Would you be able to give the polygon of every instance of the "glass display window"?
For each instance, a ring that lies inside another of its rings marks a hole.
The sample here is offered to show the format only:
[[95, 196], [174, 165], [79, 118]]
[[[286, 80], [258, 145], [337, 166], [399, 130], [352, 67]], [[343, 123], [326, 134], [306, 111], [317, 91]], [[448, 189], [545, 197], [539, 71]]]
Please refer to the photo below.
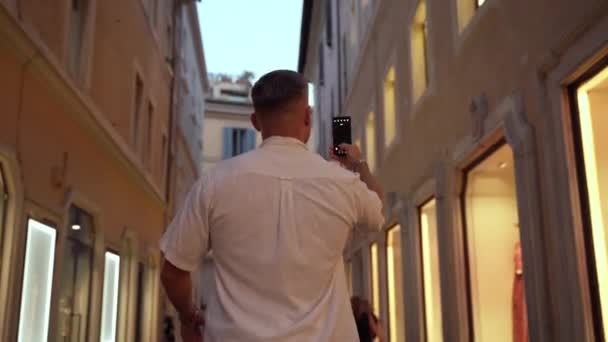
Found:
[[419, 208], [420, 232], [420, 242], [424, 303], [424, 314], [426, 334], [426, 341], [431, 342], [438, 342], [443, 341], [442, 324], [442, 312], [440, 286], [439, 255], [437, 216], [437, 209], [435, 199], [431, 199]]
[[394, 142], [397, 135], [397, 125], [396, 102], [396, 86], [395, 69], [392, 65], [387, 72], [384, 82], [384, 136], [385, 147], [389, 147]]
[[608, 130], [608, 60], [605, 60], [602, 66], [593, 71], [592, 75], [576, 86], [574, 95], [575, 105], [575, 116], [573, 120], [576, 132], [578, 151], [578, 168], [582, 210], [591, 270], [591, 282], [594, 287], [592, 291], [597, 330], [603, 330], [604, 340], [608, 340], [608, 147], [608, 138], [605, 134]]
[[117, 324], [118, 312], [119, 290], [120, 262], [120, 256], [110, 251], [106, 251], [105, 256], [105, 262], [103, 288], [102, 308], [101, 317], [101, 329], [100, 342], [106, 342], [115, 341], [117, 337]]
[[93, 258], [94, 225], [92, 216], [80, 208], [72, 205], [69, 210], [69, 220], [67, 230], [67, 236], [63, 256], [60, 283], [60, 296], [58, 308], [59, 314], [59, 330], [57, 328], [58, 340], [83, 341], [88, 341], [88, 321], [90, 310], [90, 298]]
[[403, 265], [402, 252], [401, 229], [400, 225], [395, 225], [387, 231], [386, 249], [387, 263], [389, 319], [388, 326], [389, 340], [393, 342], [401, 342], [405, 341], [405, 328], [403, 278]]
[[27, 231], [20, 310], [18, 334], [18, 341], [47, 341], [49, 328], [50, 307], [54, 264], [56, 237], [56, 231], [53, 227], [30, 218], [27, 224]]
[[494, 147], [465, 172], [465, 180], [462, 201], [467, 264], [470, 316], [475, 341], [512, 342], [528, 342], [527, 316], [524, 286], [524, 264], [519, 241], [520, 237], [516, 194], [513, 153], [510, 147], [503, 142]]
[[366, 146], [365, 151], [367, 160], [370, 170], [374, 171], [376, 166], [376, 129], [375, 116], [374, 112], [369, 112], [367, 115], [365, 129], [365, 138]]
[[371, 289], [372, 311], [376, 317], [380, 318], [380, 290], [379, 267], [378, 248], [378, 244], [379, 243], [375, 242], [370, 245], [370, 263]]

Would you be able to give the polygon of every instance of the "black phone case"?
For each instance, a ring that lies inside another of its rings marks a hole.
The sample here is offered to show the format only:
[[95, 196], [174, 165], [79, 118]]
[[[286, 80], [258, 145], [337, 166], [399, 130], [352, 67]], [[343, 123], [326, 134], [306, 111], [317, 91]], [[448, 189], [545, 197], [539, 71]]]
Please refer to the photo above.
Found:
[[341, 150], [338, 146], [343, 143], [352, 144], [351, 127], [351, 118], [347, 116], [343, 116], [339, 117], [334, 117], [332, 121], [332, 133], [333, 137], [334, 153], [339, 156], [345, 156], [345, 151]]

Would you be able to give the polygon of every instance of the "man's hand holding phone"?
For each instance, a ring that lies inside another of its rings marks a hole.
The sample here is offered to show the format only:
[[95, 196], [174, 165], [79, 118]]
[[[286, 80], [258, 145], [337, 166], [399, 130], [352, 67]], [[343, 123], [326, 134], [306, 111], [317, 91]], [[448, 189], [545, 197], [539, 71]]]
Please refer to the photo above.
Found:
[[358, 146], [345, 143], [338, 146], [343, 152], [344, 150], [344, 155], [336, 155], [334, 146], [332, 145], [329, 150], [331, 159], [338, 161], [341, 165], [348, 169], [352, 171], [357, 171], [361, 163], [361, 152]]

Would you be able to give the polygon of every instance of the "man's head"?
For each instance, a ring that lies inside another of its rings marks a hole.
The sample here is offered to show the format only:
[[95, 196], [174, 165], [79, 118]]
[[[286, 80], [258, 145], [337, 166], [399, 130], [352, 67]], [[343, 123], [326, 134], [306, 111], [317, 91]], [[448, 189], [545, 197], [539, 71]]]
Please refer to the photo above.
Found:
[[286, 70], [276, 70], [262, 76], [253, 86], [251, 94], [255, 112], [251, 115], [251, 120], [255, 128], [262, 133], [264, 139], [272, 136], [282, 136], [296, 138], [306, 143], [310, 135], [312, 120], [312, 111], [308, 104], [308, 84], [305, 78], [297, 72]]

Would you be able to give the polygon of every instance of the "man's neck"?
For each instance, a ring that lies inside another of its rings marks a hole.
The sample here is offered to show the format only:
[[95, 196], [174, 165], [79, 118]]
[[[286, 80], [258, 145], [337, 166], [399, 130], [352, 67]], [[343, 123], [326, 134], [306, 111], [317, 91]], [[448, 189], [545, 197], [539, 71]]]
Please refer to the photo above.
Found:
[[305, 144], [307, 144], [306, 143], [305, 139], [296, 134], [284, 132], [275, 132], [277, 133], [269, 132], [262, 132], [262, 139], [265, 140], [272, 137], [280, 137], [297, 139], [298, 140]]

